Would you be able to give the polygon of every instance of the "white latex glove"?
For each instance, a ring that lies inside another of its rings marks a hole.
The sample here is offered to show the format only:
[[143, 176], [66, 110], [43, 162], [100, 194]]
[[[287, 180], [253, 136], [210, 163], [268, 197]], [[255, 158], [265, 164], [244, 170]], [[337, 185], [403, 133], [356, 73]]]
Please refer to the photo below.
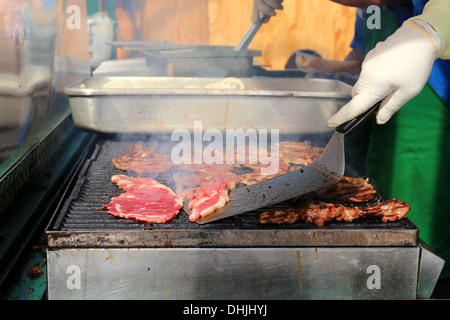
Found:
[[[251, 19], [252, 23], [256, 24], [259, 20], [260, 18], [259, 14], [261, 13], [268, 16], [275, 16], [276, 14], [275, 10], [281, 10], [284, 8], [281, 4], [283, 0], [254, 0], [253, 7], [253, 9]], [[269, 20], [265, 21], [266, 22]]]
[[374, 49], [369, 52], [363, 62], [360, 76], [352, 91], [352, 100], [328, 120], [329, 127], [336, 127], [356, 117], [369, 109], [379, 101], [382, 100], [376, 119], [378, 124], [384, 124], [407, 102], [418, 94], [423, 88], [429, 78], [434, 61], [437, 57], [440, 50], [440, 38], [426, 21], [416, 20], [408, 20], [392, 35], [383, 42], [378, 43]]

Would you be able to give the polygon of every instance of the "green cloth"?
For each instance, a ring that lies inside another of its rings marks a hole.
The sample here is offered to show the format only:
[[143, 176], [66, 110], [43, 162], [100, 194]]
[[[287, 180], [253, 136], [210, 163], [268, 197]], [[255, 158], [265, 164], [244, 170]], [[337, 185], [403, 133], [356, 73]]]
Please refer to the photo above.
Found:
[[[449, 207], [450, 199], [450, 172], [449, 168], [450, 160], [450, 107], [434, 91], [428, 83], [420, 94], [406, 104], [384, 125], [373, 125], [366, 162], [367, 173], [373, 183], [379, 187], [388, 197], [400, 199], [410, 204], [411, 209], [407, 216], [419, 229], [419, 237], [446, 261], [450, 261], [450, 211]], [[450, 274], [450, 269], [447, 263], [440, 278], [448, 278]]]
[[[446, 261], [450, 261], [450, 171], [447, 167], [450, 163], [450, 108], [428, 83], [419, 94], [407, 103], [384, 125], [377, 125], [374, 120], [372, 124], [366, 162], [367, 175], [376, 186], [390, 198], [397, 198], [410, 204], [411, 209], [407, 216], [419, 229], [419, 237]], [[382, 30], [370, 30], [366, 28], [364, 35], [366, 48], [370, 50], [376, 43], [385, 39], [398, 28], [398, 24], [389, 13], [382, 13]], [[440, 278], [450, 278], [450, 265], [446, 262]]]

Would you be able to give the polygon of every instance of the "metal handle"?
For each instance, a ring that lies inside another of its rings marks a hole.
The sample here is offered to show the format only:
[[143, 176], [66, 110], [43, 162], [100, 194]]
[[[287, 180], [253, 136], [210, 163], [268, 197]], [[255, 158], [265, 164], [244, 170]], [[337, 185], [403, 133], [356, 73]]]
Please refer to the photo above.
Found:
[[380, 100], [378, 103], [377, 103], [367, 111], [353, 119], [343, 124], [342, 124], [336, 128], [336, 131], [343, 134], [347, 136], [349, 135], [358, 127], [377, 112], [380, 106], [381, 102]]
[[260, 21], [261, 23], [265, 23], [269, 21], [268, 20], [270, 19], [270, 16], [268, 15], [262, 14], [264, 13], [259, 13]]
[[267, 22], [270, 18], [270, 16], [260, 13], [259, 15], [260, 19], [256, 24], [252, 24], [239, 43], [234, 49], [235, 52], [242, 51], [246, 50], [248, 46], [263, 23]]

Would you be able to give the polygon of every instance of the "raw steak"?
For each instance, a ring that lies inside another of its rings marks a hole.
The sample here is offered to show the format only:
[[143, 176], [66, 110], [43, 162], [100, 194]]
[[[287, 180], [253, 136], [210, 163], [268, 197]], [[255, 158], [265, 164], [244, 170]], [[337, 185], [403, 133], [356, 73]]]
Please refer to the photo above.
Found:
[[228, 194], [228, 185], [224, 183], [222, 183], [215, 185], [211, 185], [184, 190], [183, 195], [184, 197], [189, 200], [188, 208], [192, 211], [189, 216], [189, 221], [194, 221], [200, 218], [208, 215], [212, 213], [216, 210], [222, 207], [230, 200]]
[[148, 177], [131, 177], [119, 174], [115, 175], [110, 179], [126, 192], [111, 199], [111, 203], [102, 207], [110, 214], [118, 217], [136, 220], [141, 222], [160, 223], [164, 223], [171, 222], [178, 214], [183, 204], [183, 200], [179, 197], [168, 187]]

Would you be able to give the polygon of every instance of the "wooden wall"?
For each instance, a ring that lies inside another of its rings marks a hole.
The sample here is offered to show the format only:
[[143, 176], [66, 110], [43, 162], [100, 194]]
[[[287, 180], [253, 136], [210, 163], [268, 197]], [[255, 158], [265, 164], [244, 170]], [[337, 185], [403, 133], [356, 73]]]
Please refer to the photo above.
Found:
[[[255, 59], [268, 69], [282, 70], [286, 62], [293, 52], [300, 49], [312, 49], [318, 52], [326, 59], [343, 60], [350, 50], [349, 45], [353, 37], [356, 9], [337, 4], [329, 0], [284, 0], [283, 4], [285, 9], [277, 12], [277, 16], [261, 27], [249, 48], [262, 51], [262, 57]], [[178, 43], [189, 44], [224, 45], [236, 46], [251, 24], [250, 19], [252, 8], [253, 0], [147, 0], [143, 8], [142, 27], [141, 31], [144, 39], [149, 40], [165, 40]]]

